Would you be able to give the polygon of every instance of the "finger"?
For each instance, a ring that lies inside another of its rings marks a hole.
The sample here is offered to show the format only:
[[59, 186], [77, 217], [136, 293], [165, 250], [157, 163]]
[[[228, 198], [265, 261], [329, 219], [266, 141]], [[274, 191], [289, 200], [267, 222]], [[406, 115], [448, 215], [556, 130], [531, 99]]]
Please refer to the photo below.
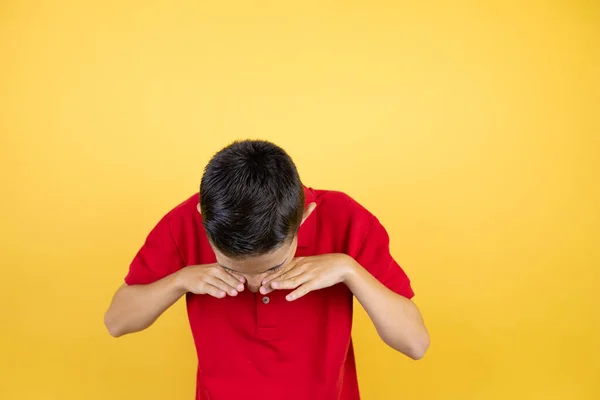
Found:
[[312, 280], [302, 285], [292, 292], [286, 296], [286, 300], [291, 301], [297, 300], [298, 299], [304, 296], [310, 292], [316, 289], [316, 285], [315, 287]]
[[283, 273], [277, 273], [272, 276], [266, 277], [262, 282], [260, 289], [259, 289], [262, 294], [267, 294], [271, 292], [273, 290], [270, 284], [274, 279], [277, 279], [283, 275]]
[[294, 269], [279, 273], [269, 277], [263, 280], [263, 286], [270, 288], [273, 282], [275, 282], [289, 279], [293, 276], [301, 275], [304, 271], [302, 269], [298, 268], [294, 268]]
[[283, 271], [279, 271], [274, 273], [267, 276], [263, 279], [262, 284], [264, 286], [268, 285], [268, 283], [280, 277], [289, 272], [290, 272], [291, 268], [287, 268]]
[[213, 297], [221, 299], [227, 296], [226, 292], [217, 287], [214, 286], [209, 284], [206, 284], [205, 293]]
[[238, 291], [243, 291], [244, 287], [243, 282], [233, 275], [225, 270], [221, 268], [215, 272], [214, 276], [229, 285], [233, 289]]
[[275, 281], [272, 281], [270, 285], [272, 289], [282, 290], [286, 290], [298, 288], [301, 285], [307, 282], [313, 278], [313, 275], [310, 273], [300, 273], [300, 274], [288, 276], [284, 278], [284, 277]]
[[224, 271], [233, 277], [236, 281], [242, 283], [243, 285], [246, 281], [245, 277], [242, 275], [238, 275], [240, 274], [233, 273], [229, 271]]
[[215, 287], [222, 291], [231, 296], [235, 296], [238, 294], [238, 290], [222, 280], [217, 277], [208, 276], [204, 278], [206, 283]]
[[259, 290], [260, 293], [264, 295], [268, 294], [274, 291], [276, 289], [274, 289], [270, 286], [261, 286]]
[[198, 294], [206, 294], [216, 298], [224, 298], [227, 294], [227, 293], [219, 288], [212, 285], [206, 282], [200, 282], [197, 286], [196, 290], [193, 291], [193, 293]]
[[304, 265], [299, 263], [303, 258], [295, 258], [286, 266], [285, 270], [277, 272], [268, 276], [263, 279], [262, 283], [264, 286], [268, 286], [268, 283], [274, 281], [272, 280], [278, 279], [289, 274], [297, 274], [302, 273], [305, 269]]
[[275, 289], [281, 289], [273, 286], [273, 283], [278, 282], [285, 280], [291, 279], [300, 275], [305, 272], [299, 268], [294, 269], [277, 275], [277, 276], [267, 279], [265, 279], [263, 284], [259, 290], [261, 294], [267, 294], [271, 292]]

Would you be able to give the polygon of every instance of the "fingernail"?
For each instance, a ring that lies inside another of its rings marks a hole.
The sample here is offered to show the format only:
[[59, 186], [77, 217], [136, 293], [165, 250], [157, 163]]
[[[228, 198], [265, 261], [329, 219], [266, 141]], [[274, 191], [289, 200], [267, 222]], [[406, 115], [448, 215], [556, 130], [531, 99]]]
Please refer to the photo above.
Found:
[[270, 285], [274, 288], [280, 287], [279, 286], [279, 282], [274, 282]]
[[219, 293], [219, 297], [224, 297], [226, 294], [226, 292], [222, 291], [220, 292]]
[[238, 291], [242, 291], [244, 287], [244, 286], [240, 284], [240, 285], [237, 286]]
[[289, 301], [293, 300], [295, 296], [294, 296], [290, 294], [291, 295], [286, 296], [286, 299]]
[[229, 293], [233, 296], [235, 296], [239, 293], [235, 290], [233, 290]]

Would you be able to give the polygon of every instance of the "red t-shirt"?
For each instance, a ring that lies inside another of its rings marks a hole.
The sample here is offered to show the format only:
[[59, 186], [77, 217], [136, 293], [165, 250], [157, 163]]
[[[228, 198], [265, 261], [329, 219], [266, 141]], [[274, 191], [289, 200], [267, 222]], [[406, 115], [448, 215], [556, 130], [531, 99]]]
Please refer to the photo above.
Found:
[[[329, 288], [312, 292], [297, 300], [288, 303], [284, 296], [291, 291], [275, 291], [265, 296], [245, 290], [236, 296], [219, 299], [206, 295], [187, 295], [187, 310], [198, 358], [196, 400], [358, 400], [359, 393], [351, 335], [353, 295], [343, 283]], [[414, 295], [408, 277], [390, 255], [388, 234], [377, 218], [347, 195], [340, 192], [305, 188], [306, 203], [315, 202], [317, 207], [300, 228], [296, 256], [308, 256], [329, 253], [345, 253], [351, 256], [389, 289], [408, 298]], [[216, 259], [205, 234], [200, 215], [196, 207], [199, 199], [197, 193], [169, 212], [154, 228], [133, 261], [125, 281], [129, 285], [152, 283], [188, 265], [215, 263]]]

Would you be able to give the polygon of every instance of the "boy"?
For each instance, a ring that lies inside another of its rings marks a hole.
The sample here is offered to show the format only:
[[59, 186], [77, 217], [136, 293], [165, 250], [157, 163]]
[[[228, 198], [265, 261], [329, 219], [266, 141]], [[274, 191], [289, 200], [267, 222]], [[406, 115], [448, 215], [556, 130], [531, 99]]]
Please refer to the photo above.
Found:
[[217, 153], [207, 165], [201, 181], [200, 192], [174, 208], [152, 230], [131, 264], [123, 286], [117, 291], [104, 319], [109, 333], [116, 337], [148, 328], [162, 313], [184, 295], [198, 358], [196, 400], [258, 399], [263, 400], [358, 400], [359, 394], [351, 335], [353, 296], [363, 305], [385, 344], [415, 359], [421, 358], [429, 346], [429, 337], [418, 309], [411, 300], [413, 294], [409, 279], [390, 255], [388, 234], [378, 220], [350, 197], [340, 192], [316, 190], [303, 186], [293, 162], [284, 150], [269, 142], [248, 140], [234, 143]]

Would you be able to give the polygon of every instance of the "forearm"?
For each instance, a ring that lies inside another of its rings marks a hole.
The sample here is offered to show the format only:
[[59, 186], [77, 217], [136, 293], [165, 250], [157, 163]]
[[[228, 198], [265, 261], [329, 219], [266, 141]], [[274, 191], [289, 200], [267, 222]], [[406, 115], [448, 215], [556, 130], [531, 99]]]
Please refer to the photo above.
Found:
[[109, 308], [105, 315], [104, 322], [109, 332], [112, 336], [117, 337], [127, 334], [144, 330], [154, 323], [158, 317], [178, 300], [185, 292], [182, 286], [178, 281], [177, 274], [173, 274], [151, 284], [145, 285], [133, 285], [129, 286], [125, 285], [116, 292]]
[[414, 359], [422, 358], [429, 345], [429, 336], [420, 313], [415, 304], [410, 300], [389, 290], [353, 259], [345, 282], [354, 295], [369, 315], [383, 341], [391, 347]]

